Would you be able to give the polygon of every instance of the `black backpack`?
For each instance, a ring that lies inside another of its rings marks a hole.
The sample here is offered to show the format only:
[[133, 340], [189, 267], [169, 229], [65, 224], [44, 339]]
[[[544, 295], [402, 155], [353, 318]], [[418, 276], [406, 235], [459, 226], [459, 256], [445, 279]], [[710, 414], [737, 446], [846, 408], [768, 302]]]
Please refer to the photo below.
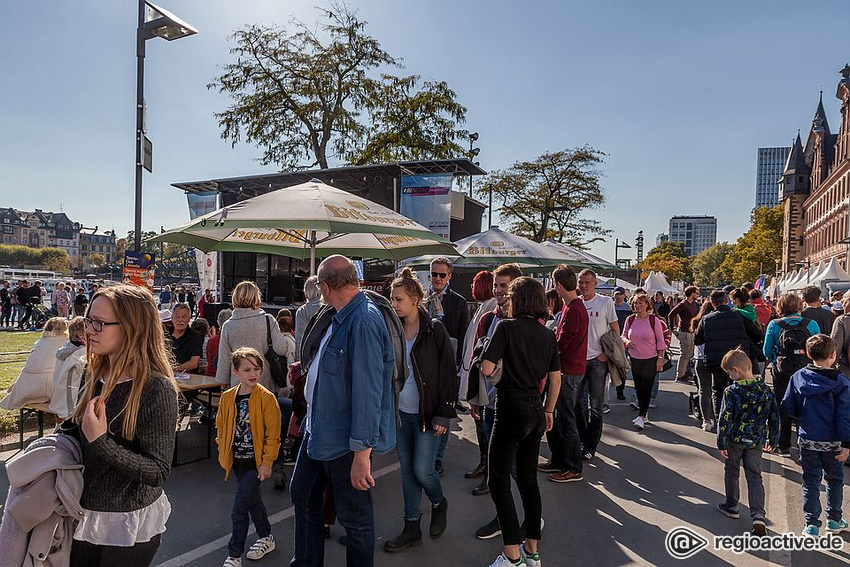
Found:
[[781, 330], [778, 339], [776, 366], [776, 370], [786, 376], [790, 376], [811, 362], [806, 353], [806, 341], [811, 335], [808, 329], [810, 319], [804, 318], [797, 324], [791, 324], [786, 320], [776, 320]]

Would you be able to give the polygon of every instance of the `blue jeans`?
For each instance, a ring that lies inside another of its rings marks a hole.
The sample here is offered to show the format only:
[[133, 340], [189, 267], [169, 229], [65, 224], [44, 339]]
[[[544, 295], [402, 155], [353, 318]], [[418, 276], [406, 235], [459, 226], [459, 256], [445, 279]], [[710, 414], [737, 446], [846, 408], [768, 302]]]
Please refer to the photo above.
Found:
[[440, 443], [440, 439], [448, 434], [436, 437], [433, 430], [422, 431], [420, 415], [400, 412], [402, 425], [397, 434], [397, 452], [401, 467], [404, 502], [404, 520], [418, 520], [421, 515], [420, 505], [422, 489], [432, 504], [437, 505], [443, 500], [443, 493], [439, 477], [434, 469], [434, 462]]
[[580, 438], [585, 451], [595, 453], [602, 434], [603, 418], [602, 406], [606, 401], [604, 397], [608, 369], [607, 364], [596, 359], [587, 360], [585, 373], [581, 384], [578, 388], [583, 389], [586, 383], [588, 390], [590, 405], [589, 413], [586, 420], [584, 413], [580, 407], [577, 413], [577, 424]]
[[309, 434], [305, 434], [301, 444], [290, 488], [292, 501], [295, 509], [294, 554], [289, 567], [303, 566], [318, 567], [324, 566], [324, 528], [323, 495], [329, 482], [333, 491], [337, 516], [340, 524], [345, 528], [347, 537], [346, 556], [346, 567], [372, 567], [374, 563], [375, 527], [371, 492], [357, 490], [352, 486], [350, 476], [354, 453], [350, 452], [333, 460], [321, 461], [311, 458], [308, 453]]
[[838, 522], [842, 517], [843, 485], [843, 464], [834, 458], [840, 453], [836, 451], [824, 452], [800, 449], [803, 474], [803, 484], [802, 488], [803, 504], [803, 509], [807, 525], [822, 526], [820, 518], [822, 510], [819, 491], [822, 478], [826, 479], [827, 519]]
[[436, 454], [436, 460], [443, 460], [448, 443], [449, 437], [448, 431], [445, 435], [439, 437], [438, 450]]
[[576, 410], [578, 403], [583, 375], [562, 375], [561, 390], [555, 406], [554, 424], [552, 430], [546, 433], [547, 439], [551, 453], [551, 461], [555, 466], [571, 472], [581, 473], [583, 468], [581, 452], [581, 444], [578, 432]]
[[266, 537], [271, 534], [271, 526], [261, 497], [260, 486], [256, 465], [253, 461], [243, 464], [235, 460], [232, 472], [237, 484], [237, 488], [231, 511], [232, 533], [228, 546], [228, 556], [233, 557], [241, 557], [244, 549], [249, 527], [249, 515], [260, 538]]

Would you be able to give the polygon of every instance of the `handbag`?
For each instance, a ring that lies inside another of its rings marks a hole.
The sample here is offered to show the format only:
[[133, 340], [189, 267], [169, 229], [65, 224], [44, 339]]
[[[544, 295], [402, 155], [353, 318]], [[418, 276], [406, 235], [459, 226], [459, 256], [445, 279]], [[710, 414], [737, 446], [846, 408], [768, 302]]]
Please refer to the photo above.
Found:
[[271, 328], [269, 318], [266, 316], [267, 334], [267, 350], [264, 355], [264, 357], [268, 363], [271, 377], [273, 382], [279, 387], [287, 387], [286, 374], [286, 368], [288, 364], [286, 357], [280, 355], [274, 350], [271, 335]]
[[662, 368], [662, 372], [668, 371], [673, 367], [672, 363], [668, 350], [664, 350], [664, 362]]

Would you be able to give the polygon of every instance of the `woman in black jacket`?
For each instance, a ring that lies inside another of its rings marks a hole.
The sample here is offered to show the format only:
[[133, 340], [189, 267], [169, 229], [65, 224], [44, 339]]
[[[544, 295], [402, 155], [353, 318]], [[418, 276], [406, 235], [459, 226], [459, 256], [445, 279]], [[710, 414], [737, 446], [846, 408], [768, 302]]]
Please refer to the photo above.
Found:
[[457, 417], [454, 405], [456, 390], [456, 369], [453, 351], [448, 333], [440, 321], [430, 321], [421, 305], [424, 298], [423, 288], [410, 269], [406, 267], [391, 285], [391, 302], [404, 326], [407, 351], [406, 359], [408, 376], [399, 397], [400, 428], [397, 435], [397, 453], [401, 463], [405, 527], [399, 536], [385, 543], [384, 550], [391, 552], [400, 551], [408, 547], [421, 544], [420, 516], [420, 498], [423, 489], [431, 503], [430, 535], [433, 539], [441, 536], [446, 528], [447, 501], [444, 497], [439, 477], [435, 469], [435, 461], [440, 442], [440, 436], [448, 434], [451, 419]]

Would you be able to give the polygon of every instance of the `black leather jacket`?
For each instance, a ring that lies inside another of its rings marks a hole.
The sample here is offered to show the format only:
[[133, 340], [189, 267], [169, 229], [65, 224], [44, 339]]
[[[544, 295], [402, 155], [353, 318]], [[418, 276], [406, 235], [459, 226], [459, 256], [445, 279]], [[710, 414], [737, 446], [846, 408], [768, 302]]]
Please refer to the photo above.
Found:
[[424, 309], [419, 308], [420, 324], [418, 334], [411, 350], [413, 373], [419, 390], [421, 427], [423, 431], [433, 429], [433, 425], [440, 425], [448, 429], [451, 419], [457, 417], [455, 406], [458, 387], [456, 367], [449, 335], [444, 325], [438, 320], [430, 321]]

